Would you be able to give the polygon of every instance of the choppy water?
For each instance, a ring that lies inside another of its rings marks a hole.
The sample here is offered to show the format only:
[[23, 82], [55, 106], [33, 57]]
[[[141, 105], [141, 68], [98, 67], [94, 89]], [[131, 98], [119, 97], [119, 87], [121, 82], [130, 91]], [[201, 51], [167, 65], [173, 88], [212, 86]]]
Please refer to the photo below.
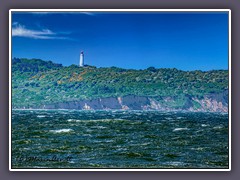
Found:
[[36, 111], [12, 110], [12, 168], [228, 168], [228, 114], [204, 113], [163, 113], [155, 111], [85, 111], [43, 110]]

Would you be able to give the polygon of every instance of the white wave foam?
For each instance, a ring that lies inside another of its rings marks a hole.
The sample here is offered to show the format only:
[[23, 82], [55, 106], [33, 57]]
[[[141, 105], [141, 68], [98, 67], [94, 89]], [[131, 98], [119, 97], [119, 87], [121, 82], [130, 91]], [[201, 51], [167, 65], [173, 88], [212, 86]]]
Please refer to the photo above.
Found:
[[185, 117], [177, 117], [177, 119], [183, 119]]
[[66, 120], [69, 122], [81, 122], [81, 120], [71, 119]]
[[189, 148], [192, 150], [200, 151], [204, 150], [205, 147], [200, 147], [196, 148]]
[[100, 126], [93, 126], [90, 128], [102, 129], [106, 129], [108, 127]]
[[210, 125], [205, 124], [201, 124], [202, 127], [206, 127]]
[[39, 115], [36, 117], [41, 118], [47, 117], [44, 115]]
[[66, 120], [69, 122], [87, 122], [85, 123], [94, 122], [105, 122], [120, 121], [128, 121], [124, 119], [102, 119], [88, 120], [83, 120], [71, 119]]
[[186, 163], [180, 162], [167, 162], [163, 164], [169, 165], [176, 166], [184, 165]]
[[51, 130], [48, 132], [57, 133], [66, 133], [74, 131], [71, 129], [59, 129], [57, 130]]
[[178, 131], [188, 130], [188, 128], [175, 128], [173, 131], [173, 132]]
[[115, 140], [107, 140], [103, 142], [110, 143], [108, 142], [113, 142]]
[[222, 129], [223, 127], [224, 126], [221, 125], [213, 127], [213, 129]]

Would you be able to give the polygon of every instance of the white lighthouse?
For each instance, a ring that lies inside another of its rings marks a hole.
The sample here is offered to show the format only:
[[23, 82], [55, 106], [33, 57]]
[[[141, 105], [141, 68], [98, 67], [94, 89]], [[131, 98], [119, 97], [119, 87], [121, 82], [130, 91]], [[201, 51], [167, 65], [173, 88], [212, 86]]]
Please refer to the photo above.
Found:
[[79, 66], [82, 67], [84, 66], [84, 54], [82, 50], [80, 54], [80, 59]]

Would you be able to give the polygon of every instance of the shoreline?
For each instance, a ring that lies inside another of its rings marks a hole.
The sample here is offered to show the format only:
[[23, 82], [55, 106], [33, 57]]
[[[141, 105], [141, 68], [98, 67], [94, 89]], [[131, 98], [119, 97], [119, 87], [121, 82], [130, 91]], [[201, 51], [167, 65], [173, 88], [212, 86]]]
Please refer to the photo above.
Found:
[[226, 115], [230, 113], [228, 112], [220, 112], [204, 111], [179, 111], [181, 110], [177, 111], [178, 110], [174, 111], [167, 111], [151, 110], [132, 110], [116, 109], [104, 109], [106, 110], [102, 109], [80, 109], [82, 110], [78, 109], [26, 109], [18, 108], [16, 109], [10, 109], [13, 111], [82, 111], [86, 112], [103, 111], [114, 111], [114, 112], [118, 111], [125, 112], [123, 111], [128, 112], [135, 112], [133, 111], [138, 112], [142, 111], [145, 112], [151, 112], [168, 113], [209, 113], [218, 114], [222, 114]]

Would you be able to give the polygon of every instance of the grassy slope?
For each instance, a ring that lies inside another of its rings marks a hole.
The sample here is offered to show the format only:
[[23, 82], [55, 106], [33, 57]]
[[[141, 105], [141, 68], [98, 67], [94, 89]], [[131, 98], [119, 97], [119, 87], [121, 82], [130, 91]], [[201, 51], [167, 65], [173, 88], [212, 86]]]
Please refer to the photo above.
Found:
[[49, 103], [73, 101], [83, 99], [91, 99], [107, 97], [114, 97], [130, 95], [146, 96], [158, 98], [160, 96], [177, 96], [181, 105], [184, 100], [182, 97], [186, 95], [192, 95], [201, 97], [206, 94], [213, 93], [218, 93], [228, 89], [228, 70], [216, 70], [204, 72], [200, 71], [183, 71], [175, 69], [156, 69], [152, 67], [144, 70], [123, 69], [114, 67], [108, 68], [98, 68], [90, 66], [82, 68], [80, 68], [74, 65], [68, 67], [64, 67], [59, 64], [55, 64], [50, 61], [45, 61], [34, 59], [30, 60], [26, 59], [14, 59], [12, 63], [12, 94], [13, 106], [24, 106], [26, 103], [30, 105], [49, 104]]

